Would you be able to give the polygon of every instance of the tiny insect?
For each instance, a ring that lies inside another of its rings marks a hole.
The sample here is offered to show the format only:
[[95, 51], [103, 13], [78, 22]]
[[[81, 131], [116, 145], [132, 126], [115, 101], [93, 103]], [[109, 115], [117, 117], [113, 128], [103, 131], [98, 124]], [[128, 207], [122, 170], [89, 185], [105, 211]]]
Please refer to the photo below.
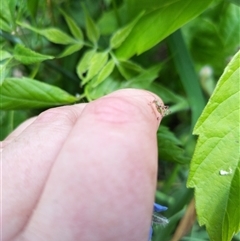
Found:
[[154, 212], [152, 215], [152, 224], [161, 225], [165, 226], [165, 225], [169, 223], [168, 219], [157, 212]]
[[166, 211], [168, 208], [159, 204], [155, 203], [154, 203], [153, 207], [152, 222], [150, 229], [149, 236], [149, 237], [148, 241], [151, 241], [152, 240], [153, 230], [153, 225], [164, 226], [168, 224], [169, 223], [168, 219], [163, 216], [160, 214], [159, 213], [159, 212]]
[[169, 222], [167, 218], [166, 218], [160, 214], [159, 213], [163, 211], [166, 211], [168, 208], [159, 204], [155, 203], [154, 204], [152, 218], [152, 224], [163, 225], [169, 224], [167, 223]]
[[[162, 105], [159, 100], [154, 99], [151, 103], [150, 101], [150, 104], [154, 104], [157, 110], [163, 117], [169, 114], [170, 114], [169, 106]], [[161, 119], [159, 118], [161, 117], [157, 117], [157, 120]]]

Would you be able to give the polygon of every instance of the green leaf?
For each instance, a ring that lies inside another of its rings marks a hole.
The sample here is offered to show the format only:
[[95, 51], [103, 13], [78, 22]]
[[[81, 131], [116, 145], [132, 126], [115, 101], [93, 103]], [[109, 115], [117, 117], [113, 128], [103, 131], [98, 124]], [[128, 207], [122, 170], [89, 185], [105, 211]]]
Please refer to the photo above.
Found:
[[[1, 86], [3, 82], [6, 77], [7, 75], [8, 77], [11, 68], [10, 65], [12, 58], [7, 58], [9, 59], [5, 59], [3, 62], [3, 63], [0, 64], [0, 84]], [[0, 100], [0, 105], [1, 103], [1, 98]]]
[[131, 61], [120, 61], [117, 65], [117, 67], [122, 76], [127, 80], [128, 80], [135, 77], [136, 75], [140, 75], [138, 74], [144, 71], [144, 70], [141, 66]]
[[86, 33], [89, 40], [96, 45], [97, 45], [97, 42], [100, 36], [99, 30], [97, 26], [91, 17], [85, 7], [84, 9], [85, 15], [86, 29]]
[[92, 49], [84, 53], [83, 57], [82, 57], [77, 65], [77, 73], [80, 79], [84, 79], [83, 74], [85, 74], [87, 70], [88, 70], [91, 63], [91, 60], [95, 53], [96, 53], [96, 49]]
[[[240, 40], [239, 31], [239, 25], [240, 7], [232, 4], [225, 4], [224, 8], [221, 5], [214, 8], [214, 14], [209, 10], [202, 16], [193, 21], [186, 26], [185, 31], [189, 37], [190, 47], [194, 60], [201, 64], [205, 65], [206, 63], [214, 68], [216, 76], [219, 76], [226, 64], [226, 59], [234, 55], [240, 44]], [[219, 11], [222, 13], [219, 15]], [[216, 18], [217, 14], [219, 16]]]
[[174, 162], [182, 164], [186, 164], [189, 163], [190, 159], [189, 157], [185, 156], [184, 151], [184, 150], [181, 146], [183, 145], [182, 144], [179, 139], [177, 139], [173, 133], [168, 129], [168, 127], [161, 125], [157, 133], [158, 145], [158, 149], [160, 150], [160, 154], [159, 154], [161, 159], [167, 161]]
[[9, 52], [2, 50], [0, 50], [0, 61], [4, 61], [3, 60], [11, 58], [12, 56]]
[[120, 89], [120, 83], [122, 82], [116, 81], [113, 77], [112, 79], [111, 74], [108, 78], [99, 85], [98, 84], [97, 88], [96, 88], [91, 85], [91, 82], [85, 86], [84, 91], [84, 93], [89, 101], [94, 99], [98, 99], [99, 98], [116, 90]]
[[94, 54], [91, 60], [88, 71], [86, 76], [83, 80], [81, 84], [82, 85], [86, 84], [89, 80], [91, 80], [94, 76], [98, 74], [103, 67], [104, 67], [107, 62], [108, 58], [108, 52], [98, 52]]
[[10, 1], [2, 0], [0, 6], [0, 29], [1, 29], [7, 32], [11, 32], [13, 29], [13, 25], [14, 25], [12, 17], [12, 11], [11, 13], [12, 7], [12, 1]]
[[98, 76], [96, 80], [97, 81], [93, 83], [92, 86], [95, 87], [103, 82], [112, 72], [114, 68], [115, 64], [113, 60], [111, 60], [113, 59], [109, 60], [107, 64], [103, 67]]
[[122, 44], [116, 51], [116, 56], [121, 59], [127, 59], [136, 54], [140, 54], [151, 48], [179, 28], [189, 21], [194, 18], [206, 9], [210, 5], [212, 1], [210, 0], [194, 1], [196, 0], [179, 0], [177, 1], [172, 1], [144, 15], [136, 24], [131, 32], [126, 39]]
[[11, 26], [3, 19], [0, 18], [0, 29], [7, 32], [11, 32], [12, 30]]
[[0, 87], [0, 97], [1, 101], [0, 110], [14, 110], [36, 108], [40, 108], [60, 105], [72, 103], [78, 100], [77, 98], [69, 94], [63, 90], [59, 88], [36, 80], [27, 78], [6, 78]]
[[143, 15], [144, 13], [145, 12], [141, 12], [133, 21], [126, 26], [116, 31], [113, 35], [110, 40], [110, 47], [113, 49], [118, 48], [120, 46], [130, 33], [135, 25]]
[[101, 35], [108, 35], [108, 36], [114, 33], [115, 30], [118, 29], [118, 25], [117, 18], [116, 19], [114, 10], [111, 10], [107, 12], [104, 11], [100, 17], [100, 18], [97, 23], [98, 26], [100, 31]]
[[158, 65], [153, 66], [148, 69], [144, 70], [139, 74], [136, 76], [135, 76], [127, 81], [126, 81], [121, 84], [121, 88], [141, 88], [148, 89], [150, 85], [158, 76], [158, 74], [163, 65], [160, 64], [156, 64]]
[[83, 35], [82, 31], [78, 26], [75, 21], [62, 10], [60, 10], [64, 17], [72, 34], [75, 38], [79, 40], [83, 40]]
[[239, 101], [240, 89], [240, 50], [234, 57], [225, 70], [218, 83], [215, 90], [194, 129], [194, 134], [199, 135], [199, 137], [191, 165], [188, 183], [189, 187], [195, 188], [196, 208], [200, 225], [206, 225], [207, 230], [211, 240], [215, 241], [228, 241], [232, 240], [233, 235], [240, 230], [240, 211], [239, 207], [240, 199], [240, 157], [239, 146], [240, 134], [239, 121], [240, 105]]
[[80, 50], [83, 46], [83, 45], [82, 43], [78, 43], [78, 44], [71, 45], [66, 47], [64, 51], [59, 55], [56, 57], [59, 58], [65, 57], [74, 53]]
[[76, 44], [77, 42], [77, 41], [59, 29], [55, 28], [42, 29], [38, 29], [26, 24], [17, 22], [19, 25], [26, 28], [43, 36], [49, 40], [49, 41], [57, 44], [61, 44], [65, 45], [70, 44]]
[[232, 3], [238, 6], [240, 6], [240, 0], [225, 0]]
[[20, 44], [17, 44], [14, 49], [13, 55], [15, 59], [24, 64], [31, 64], [41, 62], [48, 59], [53, 59], [54, 57], [52, 56], [44, 55], [37, 53], [26, 47]]
[[31, 15], [34, 19], [36, 16], [36, 12], [37, 14], [39, 0], [27, 0], [27, 5], [28, 9], [31, 14]]

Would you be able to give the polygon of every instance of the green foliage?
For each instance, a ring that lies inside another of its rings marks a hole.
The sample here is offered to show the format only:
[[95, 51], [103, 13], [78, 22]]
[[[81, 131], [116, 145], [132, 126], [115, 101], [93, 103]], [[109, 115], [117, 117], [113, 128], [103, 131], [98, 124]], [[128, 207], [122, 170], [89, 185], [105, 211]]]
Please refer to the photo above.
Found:
[[62, 45], [73, 44], [77, 42], [77, 41], [59, 29], [56, 28], [40, 29], [35, 28], [23, 23], [21, 23], [19, 22], [18, 24], [23, 27], [28, 28], [28, 29], [33, 31], [43, 36], [49, 40], [51, 42], [57, 44], [64, 44]]
[[88, 13], [88, 12], [85, 7], [85, 15], [86, 29], [86, 33], [89, 40], [96, 45], [97, 45], [97, 42], [100, 36], [99, 30], [97, 26], [94, 21]]
[[[240, 105], [237, 96], [239, 81], [232, 73], [239, 74], [239, 54], [225, 71], [215, 91], [202, 115], [201, 114], [224, 68], [240, 47], [239, 24], [240, 7], [237, 0], [204, 0], [200, 1], [188, 0], [103, 0], [82, 0], [50, 1], [29, 0], [25, 1], [3, 0], [0, 5], [0, 136], [2, 140], [20, 123], [31, 116], [39, 114], [43, 109], [82, 101], [79, 96], [84, 97], [89, 101], [99, 98], [113, 91], [124, 88], [138, 88], [151, 91], [158, 95], [170, 106], [171, 114], [163, 119], [163, 124], [157, 133], [159, 154], [159, 171], [158, 182], [157, 201], [170, 207], [165, 216], [170, 217], [170, 224], [162, 229], [155, 229], [153, 241], [170, 241], [178, 228], [180, 219], [184, 216], [189, 202], [193, 197], [193, 190], [185, 188], [189, 172], [189, 163], [194, 151], [196, 139], [192, 135], [192, 130], [197, 121], [194, 133], [200, 135], [198, 145], [193, 158], [188, 184], [196, 189], [196, 203], [199, 223], [206, 226], [207, 231], [196, 223], [189, 228], [190, 232], [180, 240], [221, 240], [228, 241], [233, 234], [239, 231], [239, 211], [233, 209], [239, 206], [239, 151], [235, 139], [239, 138], [239, 132], [234, 130], [239, 124], [237, 112]], [[220, 169], [229, 173], [231, 168], [231, 175], [219, 175]], [[240, 241], [239, 236], [235, 236], [232, 241]], [[221, 198], [213, 200], [213, 194]]]
[[31, 108], [38, 108], [52, 106], [57, 105], [61, 105], [77, 101], [76, 97], [70, 95], [66, 92], [57, 87], [31, 79], [27, 78], [6, 78], [3, 83], [0, 87], [1, 99], [1, 104], [0, 108], [4, 110], [15, 110]]
[[[120, 58], [128, 58], [136, 54], [140, 54], [151, 48], [172, 33], [176, 30], [199, 14], [212, 2], [208, 0], [197, 1], [191, 0], [180, 0], [178, 1], [171, 1], [167, 3], [164, 1], [158, 1], [158, 4], [155, 4], [154, 10], [146, 9], [149, 10], [140, 20], [135, 26], [133, 30], [126, 40], [116, 52], [116, 55]], [[145, 5], [138, 4], [138, 6], [143, 6]], [[170, 22], [170, 25], [165, 23]], [[150, 8], [153, 7], [149, 4]], [[149, 35], [152, 38], [148, 38]]]
[[182, 164], [186, 164], [190, 161], [190, 157], [186, 157], [188, 156], [184, 155], [184, 151], [182, 147], [181, 149], [182, 144], [180, 140], [176, 138], [172, 132], [166, 127], [165, 126], [161, 126], [157, 134], [158, 142], [158, 147], [160, 151], [161, 149], [160, 156], [163, 160], [168, 161], [176, 162]]
[[36, 62], [41, 62], [48, 59], [52, 59], [55, 57], [40, 54], [33, 51], [22, 45], [18, 44], [16, 44], [14, 49], [13, 56], [15, 59], [22, 63], [27, 65], [29, 64], [38, 63]]
[[211, 240], [220, 241], [228, 241], [232, 240], [233, 235], [240, 230], [240, 211], [239, 207], [240, 199], [240, 165], [239, 144], [240, 136], [239, 121], [240, 105], [239, 101], [240, 89], [240, 51], [228, 65], [218, 83], [214, 92], [197, 123], [194, 129], [194, 134], [200, 135], [193, 158], [188, 183], [189, 187], [194, 187], [196, 192], [196, 206], [199, 218], [200, 225], [206, 225], [209, 235]]
[[83, 35], [82, 31], [78, 26], [76, 22], [62, 10], [60, 10], [64, 17], [71, 32], [74, 37], [79, 40], [83, 40]]
[[110, 47], [113, 49], [117, 48], [121, 45], [131, 32], [133, 28], [142, 16], [143, 16], [144, 12], [141, 12], [133, 21], [126, 26], [121, 29], [120, 29], [114, 33], [110, 40]]
[[[220, 14], [216, 15], [217, 14], [211, 11], [206, 13], [202, 16], [189, 23], [186, 31], [191, 31], [189, 42], [190, 48], [192, 52], [193, 58], [197, 61], [201, 63], [206, 63], [214, 67], [215, 71], [221, 73], [223, 68], [225, 67], [228, 60], [225, 56], [230, 57], [236, 50], [239, 45], [240, 38], [239, 27], [239, 23], [240, 9], [238, 6], [231, 4], [226, 4], [222, 3], [217, 9]], [[196, 24], [200, 27], [195, 28]], [[202, 51], [194, 51], [197, 49]]]

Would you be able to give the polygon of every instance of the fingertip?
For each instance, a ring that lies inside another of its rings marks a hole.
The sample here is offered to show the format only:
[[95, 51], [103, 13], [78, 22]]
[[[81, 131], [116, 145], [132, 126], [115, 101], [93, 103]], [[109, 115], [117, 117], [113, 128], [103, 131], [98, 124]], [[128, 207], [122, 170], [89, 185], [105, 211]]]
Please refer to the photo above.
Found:
[[[102, 98], [119, 97], [122, 99], [124, 99], [133, 105], [141, 111], [143, 115], [145, 120], [152, 125], [155, 129], [156, 132], [158, 128], [164, 115], [159, 110], [159, 106], [165, 107], [164, 106], [164, 104], [161, 98], [150, 91], [138, 89], [132, 89], [128, 88], [130, 89], [123, 89], [115, 91], [108, 95]], [[133, 113], [129, 113], [129, 115], [133, 117], [138, 116]]]

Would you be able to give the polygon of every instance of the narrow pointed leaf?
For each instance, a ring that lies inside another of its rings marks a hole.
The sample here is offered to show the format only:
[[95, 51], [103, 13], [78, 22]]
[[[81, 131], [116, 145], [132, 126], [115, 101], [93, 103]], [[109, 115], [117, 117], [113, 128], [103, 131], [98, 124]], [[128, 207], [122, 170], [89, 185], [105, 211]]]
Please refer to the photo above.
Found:
[[6, 78], [0, 87], [0, 97], [1, 101], [0, 110], [14, 110], [23, 109], [38, 108], [54, 106], [66, 104], [76, 102], [77, 98], [69, 94], [63, 90], [57, 87], [35, 80], [27, 78]]
[[240, 230], [240, 210], [239, 206], [240, 202], [240, 154], [239, 149], [240, 131], [239, 124], [240, 102], [239, 96], [240, 94], [240, 52], [238, 52], [226, 68], [218, 83], [214, 92], [196, 125], [194, 129], [194, 134], [199, 135], [199, 137], [191, 165], [188, 182], [188, 186], [195, 188], [196, 208], [200, 225], [205, 225], [207, 229], [211, 241], [231, 241], [234, 234]]
[[139, 65], [131, 61], [120, 61], [117, 66], [118, 69], [122, 76], [127, 80], [128, 80], [135, 77], [135, 76], [144, 71], [144, 69]]
[[20, 44], [17, 44], [14, 49], [13, 55], [15, 59], [24, 64], [31, 64], [41, 62], [48, 59], [52, 59], [54, 58], [53, 56], [43, 55], [36, 52]]
[[22, 23], [17, 23], [21, 26], [26, 28], [43, 36], [49, 40], [49, 41], [57, 44], [61, 44], [65, 45], [70, 44], [76, 44], [77, 42], [77, 41], [65, 33], [61, 30], [56, 28], [40, 29], [38, 29], [29, 25]]
[[98, 40], [100, 36], [100, 33], [98, 28], [94, 21], [89, 14], [85, 8], [85, 13], [86, 29], [86, 33], [89, 40], [96, 45]]
[[83, 57], [80, 60], [77, 66], [77, 73], [79, 77], [79, 78], [83, 79], [84, 78], [83, 76], [89, 68], [90, 64], [91, 64], [91, 60], [95, 53], [96, 53], [96, 49], [92, 49], [84, 53]]
[[99, 53], [95, 53], [91, 60], [91, 61], [87, 74], [86, 78], [84, 78], [81, 84], [83, 85], [87, 83], [90, 80], [96, 75], [98, 74], [100, 70], [104, 67], [108, 59], [108, 53], [106, 52], [97, 52]]
[[74, 53], [80, 50], [83, 46], [84, 45], [80, 43], [78, 44], [70, 45], [65, 48], [65, 49], [61, 54], [56, 57], [59, 58], [65, 57]]
[[130, 33], [135, 25], [143, 15], [144, 13], [145, 12], [141, 12], [133, 21], [126, 26], [118, 30], [114, 34], [111, 38], [110, 41], [110, 47], [113, 49], [118, 48], [120, 46]]
[[158, 74], [162, 66], [161, 64], [157, 64], [157, 65], [151, 67], [141, 72], [140, 73], [139, 75], [135, 76], [127, 81], [126, 82], [122, 82], [121, 87], [122, 88], [142, 88], [147, 89], [149, 88], [151, 83], [158, 77]]
[[112, 72], [114, 68], [115, 64], [113, 60], [109, 60], [109, 62], [103, 67], [98, 76], [95, 83], [93, 83], [93, 87], [95, 87], [104, 81]]
[[75, 38], [79, 40], [83, 40], [83, 35], [82, 30], [78, 26], [74, 20], [62, 10], [61, 11], [61, 12], [63, 15], [65, 19], [72, 34]]

